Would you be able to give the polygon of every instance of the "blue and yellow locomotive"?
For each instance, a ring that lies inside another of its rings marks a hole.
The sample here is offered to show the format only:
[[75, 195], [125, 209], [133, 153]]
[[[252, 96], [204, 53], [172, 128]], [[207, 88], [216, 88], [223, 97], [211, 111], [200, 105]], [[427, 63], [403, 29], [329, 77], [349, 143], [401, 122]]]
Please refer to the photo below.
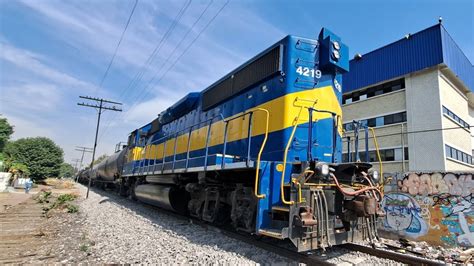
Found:
[[[371, 165], [364, 163], [341, 163], [342, 130], [341, 107], [342, 74], [349, 70], [348, 48], [339, 37], [326, 29], [322, 29], [317, 40], [288, 36], [253, 58], [201, 92], [191, 93], [163, 112], [154, 121], [130, 133], [126, 150], [98, 167], [104, 169], [119, 169], [116, 173], [102, 174], [95, 170], [93, 180], [114, 182], [119, 185], [121, 193], [144, 202], [190, 215], [211, 223], [231, 223], [236, 229], [280, 239], [290, 239], [300, 252], [362, 239], [372, 239], [377, 237], [376, 224], [381, 196], [376, 172], [370, 171]], [[117, 168], [115, 157], [125, 159]]]

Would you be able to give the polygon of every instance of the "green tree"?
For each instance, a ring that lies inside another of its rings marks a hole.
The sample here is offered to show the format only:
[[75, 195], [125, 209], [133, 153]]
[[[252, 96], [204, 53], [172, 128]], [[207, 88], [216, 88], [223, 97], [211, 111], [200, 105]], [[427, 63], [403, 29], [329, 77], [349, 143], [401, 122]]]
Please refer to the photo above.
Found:
[[6, 144], [10, 137], [13, 133], [13, 126], [11, 126], [6, 118], [1, 118], [0, 116], [0, 152], [2, 152]]
[[73, 177], [74, 175], [75, 170], [73, 166], [71, 164], [67, 163], [62, 163], [60, 169], [60, 176], [63, 177]]
[[105, 161], [109, 156], [105, 154], [104, 154], [100, 156], [94, 160], [94, 165], [96, 165], [103, 161]]
[[9, 167], [9, 172], [15, 174], [19, 174], [25, 176], [29, 176], [30, 174], [30, 172], [27, 166], [23, 164], [19, 163], [12, 163]]
[[12, 163], [20, 163], [26, 165], [30, 172], [30, 177], [36, 180], [51, 177], [57, 177], [60, 175], [61, 165], [63, 162], [63, 150], [50, 139], [43, 137], [38, 137], [34, 138], [23, 138], [12, 142], [8, 142], [4, 150], [4, 152]]

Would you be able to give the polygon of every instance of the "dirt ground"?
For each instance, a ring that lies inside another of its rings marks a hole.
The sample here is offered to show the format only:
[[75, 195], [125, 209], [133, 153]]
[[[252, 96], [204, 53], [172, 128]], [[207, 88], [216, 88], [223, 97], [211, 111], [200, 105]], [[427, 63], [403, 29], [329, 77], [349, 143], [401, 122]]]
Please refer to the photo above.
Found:
[[[91, 255], [83, 248], [81, 248], [81, 243], [87, 240], [82, 227], [82, 222], [84, 219], [79, 212], [75, 213], [69, 213], [64, 209], [53, 209], [46, 212], [45, 208], [50, 208], [60, 194], [72, 194], [77, 193], [77, 188], [57, 188], [54, 186], [41, 185], [37, 188], [34, 188], [29, 194], [25, 194], [23, 190], [17, 190], [13, 192], [0, 193], [0, 264], [46, 263], [65, 262], [71, 263], [87, 261], [87, 257]], [[43, 191], [52, 191], [50, 199], [46, 202], [39, 203], [37, 198]], [[82, 200], [79, 198], [74, 201]]]

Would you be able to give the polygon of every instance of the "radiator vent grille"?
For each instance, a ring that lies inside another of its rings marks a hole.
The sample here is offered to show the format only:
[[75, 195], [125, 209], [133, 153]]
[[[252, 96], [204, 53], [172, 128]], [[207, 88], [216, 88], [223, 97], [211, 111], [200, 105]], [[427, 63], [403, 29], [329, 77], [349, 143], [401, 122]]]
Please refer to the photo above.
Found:
[[283, 46], [279, 45], [257, 59], [248, 65], [232, 74], [224, 80], [204, 92], [202, 100], [203, 102], [202, 107], [204, 111], [243, 91], [253, 85], [272, 76], [273, 75], [281, 71], [281, 62], [282, 60], [281, 55], [283, 50]]

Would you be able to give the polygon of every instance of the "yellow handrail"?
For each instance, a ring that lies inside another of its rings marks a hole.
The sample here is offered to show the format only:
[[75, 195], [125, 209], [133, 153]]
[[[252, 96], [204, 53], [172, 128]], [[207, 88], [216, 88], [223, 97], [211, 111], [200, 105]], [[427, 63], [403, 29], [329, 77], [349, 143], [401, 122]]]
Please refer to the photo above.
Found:
[[283, 203], [289, 205], [293, 205], [294, 203], [294, 201], [287, 201], [285, 200], [284, 189], [284, 180], [286, 169], [287, 156], [289, 148], [290, 148], [294, 135], [300, 119], [300, 116], [302, 109], [301, 107], [300, 112], [296, 118], [295, 119], [295, 125], [294, 125], [288, 142], [285, 149], [284, 156], [282, 173], [281, 180], [281, 198]]
[[384, 179], [383, 174], [383, 169], [381, 157], [380, 155], [378, 143], [376, 137], [374, 128], [370, 127], [369, 128], [371, 132], [373, 137], [376, 150], [377, 155], [379, 162], [379, 168], [380, 172], [381, 184], [385, 184], [383, 183]]
[[303, 202], [302, 196], [302, 192], [301, 185], [296, 178], [292, 178], [291, 182], [296, 185], [298, 186], [298, 201], [296, 202], [301, 203]]
[[269, 111], [266, 109], [260, 108], [256, 108], [251, 111], [260, 111], [265, 112], [266, 116], [266, 124], [264, 138], [257, 157], [256, 170], [255, 185], [254, 192], [257, 199], [261, 199], [265, 198], [266, 194], [260, 194], [258, 193], [259, 175], [261, 155], [262, 154], [267, 141], [268, 136], [269, 124]]

